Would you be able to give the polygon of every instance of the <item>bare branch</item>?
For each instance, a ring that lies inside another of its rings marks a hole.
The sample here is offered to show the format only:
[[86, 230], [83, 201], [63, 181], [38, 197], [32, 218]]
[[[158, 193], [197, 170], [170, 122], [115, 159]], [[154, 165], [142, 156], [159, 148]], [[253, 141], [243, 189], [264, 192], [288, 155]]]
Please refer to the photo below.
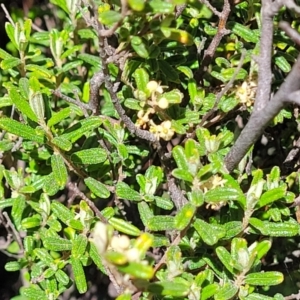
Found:
[[57, 97], [58, 97], [70, 103], [74, 104], [82, 109], [83, 112], [85, 117], [89, 116], [88, 115], [87, 110], [91, 110], [90, 106], [87, 104], [83, 103], [80, 101], [74, 99], [61, 93], [62, 92], [58, 89], [54, 90], [51, 90], [51, 93]]
[[85, 201], [88, 205], [94, 212], [96, 215], [100, 220], [102, 222], [106, 224], [108, 223], [107, 220], [102, 214], [96, 206], [93, 201], [86, 197], [84, 193], [82, 193], [79, 189], [74, 183], [70, 182], [67, 185], [68, 188], [79, 197]]
[[118, 28], [119, 28], [122, 23], [124, 19], [127, 15], [128, 14], [127, 1], [125, 0], [121, 0], [121, 19], [117, 22], [109, 29], [103, 29], [99, 31], [99, 34], [103, 37], [109, 37], [113, 35]]
[[262, 18], [262, 29], [260, 41], [260, 54], [257, 60], [259, 66], [258, 77], [258, 82], [255, 101], [254, 106], [254, 111], [259, 111], [263, 109], [266, 105], [270, 99], [271, 87], [272, 76], [271, 63], [272, 56], [273, 38], [273, 18], [274, 14], [271, 8], [273, 0], [262, 0], [262, 13], [261, 11]]
[[13, 26], [15, 26], [15, 24], [10, 15], [4, 4], [1, 4], [1, 6], [4, 12], [6, 17]]
[[284, 297], [284, 300], [300, 300], [300, 292], [299, 290], [298, 294], [292, 294], [288, 296]]
[[288, 76], [270, 102], [261, 110], [254, 111], [251, 116], [249, 121], [241, 133], [234, 145], [230, 150], [225, 159], [225, 165], [228, 171], [231, 172], [244, 156], [250, 148], [256, 141], [263, 132], [263, 131], [268, 124], [280, 111], [284, 106], [286, 102], [294, 93], [300, 89], [300, 54], [297, 60]]
[[217, 94], [214, 106], [209, 112], [204, 115], [198, 127], [202, 127], [205, 122], [213, 113], [217, 111], [218, 107], [218, 105], [221, 99], [228, 91], [232, 86], [235, 80], [243, 65], [246, 54], [246, 51], [243, 51], [238, 65], [231, 79], [230, 80], [221, 91]]
[[222, 17], [222, 12], [220, 12], [213, 6], [211, 4], [208, 0], [199, 0], [199, 2], [207, 6], [214, 14], [220, 18]]
[[4, 218], [0, 218], [1, 222], [9, 233], [12, 234], [19, 247], [21, 253], [24, 253], [24, 249], [22, 241], [22, 239], [19, 232], [16, 229], [13, 223], [8, 215], [8, 213], [4, 211], [5, 212], [1, 212], [1, 214], [3, 217]]
[[213, 58], [215, 54], [217, 48], [221, 41], [224, 36], [230, 33], [230, 30], [226, 29], [226, 23], [229, 16], [231, 10], [230, 7], [229, 0], [224, 0], [224, 4], [222, 12], [218, 12], [207, 0], [198, 0], [202, 3], [208, 6], [219, 18], [218, 29], [217, 33], [212, 40], [208, 48], [204, 52], [204, 56], [202, 60], [201, 65], [198, 72], [197, 73], [197, 80], [206, 70], [208, 65], [209, 65]]
[[284, 30], [287, 35], [298, 45], [300, 45], [300, 36], [298, 32], [294, 29], [291, 27], [289, 23], [285, 21], [281, 21], [279, 24], [279, 27], [283, 30]]

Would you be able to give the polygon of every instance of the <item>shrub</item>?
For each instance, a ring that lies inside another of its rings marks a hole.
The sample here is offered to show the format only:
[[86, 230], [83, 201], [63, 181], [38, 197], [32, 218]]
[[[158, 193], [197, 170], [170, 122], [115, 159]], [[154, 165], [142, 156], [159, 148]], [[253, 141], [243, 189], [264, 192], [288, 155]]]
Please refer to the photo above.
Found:
[[[287, 23], [280, 21], [288, 16], [295, 29], [299, 26], [296, 15], [300, 8], [292, 1], [286, 1], [286, 8], [279, 0], [249, 1], [234, 3], [228, 1], [140, 0], [116, 1], [53, 0], [38, 7], [25, 19], [13, 11], [8, 17], [5, 28], [10, 41], [5, 50], [0, 48], [2, 82], [0, 104], [2, 109], [0, 150], [2, 154], [0, 197], [1, 221], [8, 232], [3, 253], [16, 258], [5, 265], [7, 271], [22, 270], [25, 284], [18, 292], [27, 299], [58, 299], [74, 284], [80, 294], [85, 294], [93, 283], [87, 279], [85, 271], [93, 266], [108, 276], [120, 299], [248, 299], [284, 299], [283, 295], [297, 292], [284, 281], [280, 295], [274, 287], [282, 283], [285, 275], [281, 267], [285, 258], [298, 248], [299, 224], [294, 216], [295, 194], [299, 193], [297, 166], [297, 134], [298, 110], [288, 103], [297, 103], [300, 85], [298, 52], [299, 34]], [[276, 148], [266, 147], [257, 141], [261, 136], [264, 144], [275, 142]]]

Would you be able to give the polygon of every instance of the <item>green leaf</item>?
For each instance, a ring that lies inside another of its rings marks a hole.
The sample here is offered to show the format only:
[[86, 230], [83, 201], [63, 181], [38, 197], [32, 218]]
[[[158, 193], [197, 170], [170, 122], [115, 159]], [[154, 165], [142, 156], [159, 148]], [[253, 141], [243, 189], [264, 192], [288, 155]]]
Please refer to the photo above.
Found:
[[107, 25], [113, 25], [113, 24], [118, 22], [122, 19], [122, 15], [121, 14], [117, 12], [112, 10], [107, 10], [109, 11], [104, 11], [99, 14], [99, 20], [102, 24]]
[[38, 92], [36, 92], [30, 96], [29, 101], [30, 106], [38, 120], [38, 121], [43, 123], [44, 122], [45, 110], [45, 105], [42, 93]]
[[22, 219], [21, 225], [24, 230], [30, 229], [35, 227], [39, 227], [42, 223], [41, 217], [37, 216], [33, 217], [24, 218], [23, 221]]
[[174, 205], [174, 204], [169, 198], [165, 197], [154, 196], [154, 198], [156, 206], [166, 210], [170, 210], [173, 209]]
[[22, 269], [22, 265], [19, 265], [21, 264], [17, 261], [10, 261], [12, 262], [7, 262], [4, 267], [5, 270], [9, 272], [13, 272], [18, 271]]
[[143, 39], [138, 36], [132, 36], [130, 42], [132, 47], [139, 56], [146, 59], [147, 58], [149, 58], [149, 53], [147, 45], [145, 44]]
[[169, 216], [154, 216], [148, 219], [147, 224], [148, 229], [152, 230], [153, 231], [160, 231], [171, 230], [175, 229], [174, 218], [175, 217]]
[[87, 282], [82, 264], [80, 260], [71, 256], [71, 259], [70, 259], [74, 276], [76, 286], [80, 294], [84, 294], [87, 290]]
[[63, 251], [72, 250], [72, 242], [66, 239], [55, 237], [46, 237], [42, 239], [44, 247], [49, 250], [52, 251]]
[[7, 207], [11, 207], [13, 204], [15, 200], [16, 202], [16, 198], [6, 198], [8, 199], [0, 200], [0, 208], [1, 210]]
[[178, 70], [187, 76], [187, 78], [192, 79], [193, 77], [193, 71], [189, 68], [185, 66], [180, 66], [176, 68], [178, 69], [176, 70]]
[[37, 116], [36, 115], [32, 109], [27, 101], [23, 99], [17, 89], [13, 88], [9, 90], [9, 95], [12, 101], [20, 112], [29, 118], [33, 121], [37, 122], [38, 120]]
[[51, 196], [55, 195], [61, 188], [57, 183], [54, 177], [54, 175], [52, 171], [50, 174], [44, 177], [43, 187], [42, 185], [42, 187], [44, 192]]
[[26, 67], [27, 70], [33, 72], [34, 76], [42, 78], [46, 78], [49, 79], [53, 76], [53, 72], [51, 69], [51, 71], [49, 70], [45, 67], [37, 65], [27, 64]]
[[144, 68], [138, 68], [134, 73], [135, 80], [137, 87], [137, 88], [139, 91], [143, 91], [146, 95], [148, 93], [147, 86], [148, 81], [149, 83], [149, 76], [147, 72]]
[[225, 231], [222, 232], [221, 230], [218, 232], [216, 231], [214, 226], [200, 219], [196, 219], [194, 223], [193, 224], [194, 227], [197, 231], [205, 243], [209, 245], [213, 245], [217, 243], [219, 239], [225, 235]]
[[[265, 295], [256, 293], [252, 293], [246, 297], [245, 296], [245, 300], [273, 300], [278, 298], [273, 297], [269, 297]], [[284, 298], [282, 299], [284, 300]]]
[[190, 202], [197, 207], [201, 207], [199, 206], [203, 205], [204, 201], [204, 195], [202, 191], [200, 190], [195, 190], [191, 192], [189, 192], [188, 191], [187, 196]]
[[284, 199], [286, 193], [286, 189], [284, 185], [280, 187], [269, 190], [262, 195], [256, 205], [258, 208], [263, 207], [278, 200], [283, 199]]
[[7, 35], [12, 43], [16, 49], [20, 49], [19, 48], [18, 44], [15, 38], [15, 31], [18, 29], [16, 28], [10, 23], [6, 22], [5, 24], [5, 28]]
[[230, 273], [234, 275], [235, 273], [234, 269], [231, 263], [232, 257], [231, 259], [231, 255], [224, 246], [220, 246], [216, 248], [216, 253], [218, 257], [223, 264]]
[[216, 300], [225, 300], [230, 299], [234, 297], [238, 291], [238, 287], [236, 286], [232, 283], [225, 283], [218, 291], [215, 295], [214, 298]]
[[168, 81], [177, 82], [179, 81], [179, 77], [177, 72], [176, 71], [170, 64], [163, 60], [158, 60], [158, 63], [160, 71], [163, 73]]
[[65, 206], [61, 203], [57, 201], [52, 201], [51, 204], [51, 211], [53, 212], [54, 216], [60, 220], [64, 223], [67, 224], [70, 220], [75, 218], [75, 215]]
[[264, 221], [262, 221], [256, 218], [250, 218], [249, 222], [253, 227], [261, 232], [261, 234], [268, 236], [282, 237], [286, 237], [295, 236], [299, 234], [299, 225], [295, 220], [291, 219], [288, 221], [279, 223]]
[[136, 191], [129, 187], [126, 183], [122, 182], [118, 182], [116, 188], [116, 192], [117, 196], [123, 199], [125, 199], [133, 201], [141, 201], [142, 199], [141, 195]]
[[212, 203], [216, 203], [224, 201], [236, 200], [240, 200], [245, 198], [245, 196], [238, 190], [234, 188], [230, 187], [221, 187], [221, 186], [210, 190], [204, 195], [205, 199], [205, 202]]
[[30, 287], [26, 287], [21, 290], [21, 294], [25, 296], [28, 299], [32, 299], [47, 300], [48, 298], [44, 291], [43, 292], [40, 288], [39, 289], [37, 284], [34, 285]]
[[142, 201], [138, 203], [138, 209], [140, 217], [145, 227], [147, 227], [148, 222], [151, 217], [153, 217], [153, 213], [149, 206], [145, 201]]
[[88, 241], [86, 236], [82, 234], [80, 234], [76, 236], [75, 237], [73, 240], [72, 251], [71, 253], [72, 255], [75, 259], [78, 258], [83, 255], [86, 249]]
[[234, 237], [240, 233], [243, 229], [243, 225], [242, 222], [238, 221], [230, 221], [232, 222], [228, 222], [223, 225], [224, 229], [226, 233], [226, 235], [221, 239], [225, 240], [230, 239]]
[[22, 138], [30, 140], [41, 144], [44, 143], [44, 136], [38, 135], [36, 133], [34, 129], [26, 125], [19, 123], [19, 122], [9, 118], [4, 117], [0, 119], [0, 128], [15, 135], [22, 137]]
[[95, 264], [102, 273], [106, 274], [106, 271], [104, 266], [102, 262], [102, 259], [94, 243], [90, 243], [89, 246], [90, 244], [89, 254], [91, 258]]
[[69, 107], [65, 108], [64, 108], [57, 112], [53, 113], [51, 118], [49, 119], [47, 123], [48, 127], [51, 127], [70, 117], [71, 112], [71, 108]]
[[138, 111], [142, 109], [141, 105], [140, 107], [140, 102], [142, 101], [132, 98], [127, 98], [124, 103], [125, 106], [133, 110], [137, 110]]
[[172, 154], [174, 158], [179, 169], [181, 169], [185, 171], [189, 170], [189, 167], [187, 158], [183, 147], [179, 146], [175, 146], [172, 151]]
[[211, 284], [210, 284], [202, 288], [201, 292], [201, 296], [200, 300], [205, 300], [210, 298], [214, 295], [215, 295], [217, 291], [219, 288], [219, 286], [215, 283]]
[[231, 21], [232, 22], [227, 22], [227, 28], [232, 30], [233, 33], [242, 38], [246, 41], [249, 42], [256, 43], [259, 41], [259, 37], [255, 34], [254, 34], [252, 30], [245, 26], [239, 23]]
[[68, 174], [67, 169], [65, 165], [63, 157], [58, 153], [54, 153], [51, 157], [51, 165], [54, 176], [54, 178], [57, 184], [62, 188], [66, 185], [68, 177]]
[[89, 117], [78, 122], [70, 128], [61, 136], [63, 137], [70, 140], [71, 142], [75, 142], [76, 141], [81, 137], [86, 134], [88, 134], [95, 129], [99, 127], [102, 123], [102, 121], [100, 117], [92, 116], [94, 117]]
[[128, 0], [128, 3], [131, 9], [135, 11], [139, 11], [137, 12], [143, 11], [143, 10], [145, 7], [145, 1], [143, 0]]
[[267, 240], [262, 240], [264, 241], [259, 242], [257, 246], [256, 245], [255, 249], [257, 253], [257, 255], [256, 255], [258, 259], [260, 259], [264, 257], [270, 249], [272, 245], [271, 241]]
[[43, 248], [35, 248], [34, 250], [34, 254], [37, 255], [38, 258], [42, 261], [48, 266], [50, 267], [51, 265], [54, 261], [54, 260], [47, 250]]
[[4, 60], [6, 59], [13, 58], [13, 56], [4, 50], [0, 48], [0, 58]]
[[23, 195], [18, 195], [13, 204], [11, 213], [14, 224], [17, 228], [18, 229], [20, 229], [21, 225], [22, 217], [24, 210], [25, 209], [27, 205], [26, 204], [25, 199]]
[[106, 151], [100, 148], [89, 148], [91, 149], [87, 149], [75, 152], [71, 156], [72, 161], [79, 164], [84, 164], [89, 165], [96, 164], [104, 162], [107, 158], [107, 156]]
[[123, 233], [134, 236], [139, 236], [141, 232], [140, 231], [137, 227], [133, 225], [122, 219], [121, 219], [113, 217], [108, 220], [108, 221], [115, 229]]
[[88, 177], [89, 178], [85, 178], [84, 181], [87, 186], [91, 191], [93, 193], [100, 198], [106, 199], [107, 198], [110, 196], [110, 192], [106, 187], [106, 186], [94, 178]]
[[142, 279], [149, 280], [153, 277], [154, 273], [154, 271], [152, 267], [148, 265], [143, 264], [138, 262], [130, 262], [130, 263], [123, 265], [118, 266], [118, 270], [126, 274], [128, 274], [136, 278]]
[[63, 285], [63, 286], [67, 286], [70, 280], [68, 275], [63, 271], [60, 269], [56, 271], [55, 276], [58, 282], [59, 283]]
[[245, 279], [245, 283], [248, 284], [256, 286], [266, 286], [277, 285], [283, 282], [284, 278], [283, 274], [279, 272], [271, 271], [270, 272], [266, 272], [252, 273], [247, 275]]
[[174, 219], [174, 224], [176, 229], [181, 231], [182, 230], [187, 227], [191, 220], [193, 218], [196, 211], [196, 207], [192, 204], [190, 203], [188, 203], [184, 205], [176, 215]]
[[93, 66], [98, 70], [101, 68], [101, 63], [99, 57], [99, 56], [92, 55], [87, 53], [82, 53], [78, 55], [78, 58], [89, 64]]
[[152, 293], [165, 296], [181, 297], [185, 297], [189, 294], [190, 286], [186, 284], [170, 281], [163, 281], [165, 282], [150, 283], [148, 286], [147, 290]]
[[18, 66], [21, 64], [21, 60], [19, 58], [11, 57], [9, 58], [7, 58], [2, 61], [0, 65], [3, 70], [8, 70]]
[[72, 148], [72, 143], [67, 139], [61, 136], [56, 136], [58, 137], [55, 137], [51, 140], [51, 144], [52, 143], [56, 146], [65, 151], [70, 151]]
[[161, 27], [160, 29], [162, 34], [168, 39], [177, 41], [182, 44], [184, 44], [190, 46], [194, 44], [194, 41], [193, 36], [186, 31], [174, 28]]
[[75, 60], [75, 61], [70, 62], [63, 65], [63, 66], [57, 73], [58, 75], [62, 73], [66, 73], [71, 70], [74, 69], [75, 69], [82, 65], [83, 62], [79, 60]]
[[172, 171], [172, 174], [175, 178], [180, 179], [184, 181], [191, 182], [193, 182], [194, 178], [192, 174], [190, 174], [187, 170], [176, 168]]
[[290, 72], [291, 68], [291, 64], [288, 62], [284, 56], [276, 56], [274, 57], [275, 63], [282, 71], [286, 73]]

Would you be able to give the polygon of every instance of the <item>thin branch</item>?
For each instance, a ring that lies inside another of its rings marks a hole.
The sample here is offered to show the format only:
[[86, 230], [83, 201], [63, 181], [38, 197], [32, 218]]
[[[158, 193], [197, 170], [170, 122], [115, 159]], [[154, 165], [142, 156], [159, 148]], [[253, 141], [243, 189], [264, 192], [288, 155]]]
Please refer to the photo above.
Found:
[[279, 28], [280, 28], [285, 31], [286, 34], [298, 45], [300, 45], [300, 36], [298, 32], [299, 31], [297, 31], [291, 27], [289, 23], [285, 21], [281, 21], [279, 24]]
[[20, 252], [24, 253], [24, 249], [21, 237], [18, 231], [16, 230], [14, 225], [7, 213], [5, 211], [1, 213], [3, 217], [2, 220], [3, 225], [4, 225], [8, 232], [14, 236], [14, 238], [18, 245], [20, 250]]
[[259, 111], [263, 109], [267, 104], [269, 102], [271, 90], [272, 73], [271, 66], [272, 53], [273, 43], [273, 16], [279, 11], [271, 9], [273, 2], [272, 0], [262, 0], [262, 13], [261, 11], [262, 18], [262, 25], [260, 43], [260, 54], [257, 60], [259, 66], [258, 75], [258, 82], [255, 101], [254, 106], [254, 111]]
[[205, 4], [206, 5], [219, 17], [218, 30], [216, 34], [212, 40], [208, 48], [204, 52], [204, 56], [199, 69], [196, 75], [198, 81], [202, 76], [203, 72], [205, 72], [208, 66], [212, 60], [215, 54], [216, 50], [224, 36], [230, 33], [230, 30], [226, 29], [226, 23], [229, 16], [231, 10], [229, 0], [224, 0], [224, 3], [222, 12], [218, 12], [214, 7], [212, 7], [208, 0], [199, 0], [200, 2]]
[[102, 222], [106, 224], [108, 223], [107, 219], [105, 218], [96, 206], [93, 201], [86, 197], [84, 193], [82, 193], [79, 189], [74, 183], [70, 182], [67, 185], [67, 187], [79, 197], [85, 201], [94, 212], [96, 215], [100, 220]]
[[208, 0], [199, 0], [199, 2], [207, 6], [214, 14], [220, 18], [222, 17], [222, 12], [220, 12], [213, 6], [211, 4]]
[[238, 65], [234, 72], [234, 73], [231, 79], [230, 80], [221, 91], [217, 94], [214, 106], [210, 111], [205, 114], [201, 120], [200, 125], [199, 123], [198, 127], [202, 127], [205, 122], [211, 115], [217, 111], [218, 107], [218, 105], [221, 99], [228, 91], [232, 86], [243, 65], [246, 54], [246, 51], [242, 51], [241, 57]]
[[121, 0], [121, 16], [120, 20], [113, 25], [110, 29], [104, 29], [100, 30], [99, 34], [103, 37], [108, 37], [112, 36], [115, 32], [120, 26], [123, 22], [124, 18], [126, 17], [128, 13], [127, 2], [126, 0]]
[[298, 293], [299, 294], [292, 294], [288, 296], [284, 297], [284, 300], [300, 300], [300, 289]]
[[300, 89], [300, 54], [298, 58], [291, 71], [288, 75], [285, 81], [284, 81], [275, 95], [268, 104], [261, 110], [254, 111], [250, 118], [250, 119], [233, 146], [225, 158], [225, 166], [230, 173], [241, 160], [250, 148], [257, 140], [261, 135], [268, 124], [280, 111], [284, 106], [291, 95]]
[[56, 96], [66, 101], [67, 102], [74, 104], [82, 109], [83, 112], [85, 117], [89, 117], [88, 116], [87, 110], [91, 110], [90, 105], [80, 102], [82, 101], [76, 100], [74, 99], [61, 93], [62, 92], [58, 89], [54, 90], [51, 90], [51, 93]]
[[103, 74], [102, 70], [98, 72], [96, 72], [92, 77], [90, 81], [90, 93], [89, 98], [90, 96], [89, 102], [91, 106], [93, 114], [96, 115], [99, 113], [99, 105], [100, 103], [99, 90], [104, 81]]
[[15, 24], [9, 13], [4, 4], [1, 4], [1, 6], [4, 12], [6, 17], [13, 26], [15, 26]]

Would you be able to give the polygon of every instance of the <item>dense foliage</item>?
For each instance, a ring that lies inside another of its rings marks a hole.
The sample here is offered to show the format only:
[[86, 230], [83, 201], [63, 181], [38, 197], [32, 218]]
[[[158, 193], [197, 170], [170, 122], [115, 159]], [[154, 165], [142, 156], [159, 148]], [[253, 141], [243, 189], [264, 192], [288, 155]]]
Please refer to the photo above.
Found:
[[[265, 125], [257, 123], [258, 131], [240, 162], [231, 162], [230, 149], [240, 146], [237, 138], [251, 116], [259, 118], [260, 108], [254, 107], [256, 92], [268, 71], [261, 68], [264, 52], [262, 5], [272, 4], [274, 17], [269, 18], [275, 29], [271, 32], [270, 67], [272, 77], [269, 83], [270, 91], [263, 95], [268, 100], [268, 94], [280, 94], [281, 86], [297, 59], [299, 36], [289, 37], [292, 28], [298, 29], [297, 17], [300, 10], [293, 1], [287, 1], [289, 10], [278, 1], [259, 1], [111, 0], [50, 0], [31, 7], [26, 18], [22, 10], [4, 8], [7, 19], [5, 30], [10, 42], [0, 51], [1, 162], [0, 169], [0, 220], [6, 231], [5, 241], [1, 242], [1, 251], [11, 258], [4, 268], [9, 271], [21, 271], [23, 285], [15, 299], [62, 299], [76, 290], [83, 295], [96, 283], [86, 277], [87, 270], [97, 267], [97, 273], [106, 274], [113, 285], [118, 299], [216, 299], [281, 299], [299, 291], [296, 285], [299, 266], [292, 267], [298, 248], [300, 227], [297, 220], [297, 197], [299, 193], [298, 155], [298, 108], [291, 104], [279, 105]], [[277, 26], [282, 19], [293, 25], [284, 31]], [[295, 94], [300, 87], [295, 85], [289, 90]]]

